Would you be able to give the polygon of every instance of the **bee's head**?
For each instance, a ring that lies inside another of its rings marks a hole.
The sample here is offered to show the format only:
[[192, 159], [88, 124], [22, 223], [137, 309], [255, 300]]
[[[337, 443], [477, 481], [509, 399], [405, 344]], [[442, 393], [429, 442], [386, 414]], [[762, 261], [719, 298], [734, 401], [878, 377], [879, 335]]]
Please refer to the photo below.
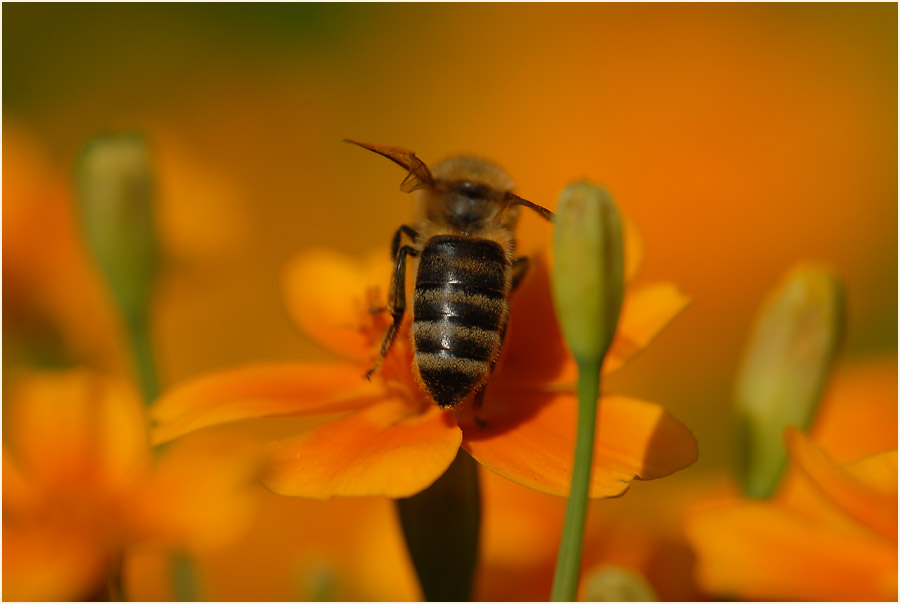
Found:
[[406, 169], [408, 173], [400, 187], [403, 192], [417, 192], [419, 220], [427, 220], [465, 234], [473, 234], [482, 230], [496, 227], [512, 229], [518, 220], [521, 204], [531, 208], [550, 220], [552, 216], [551, 212], [511, 193], [514, 185], [508, 175], [496, 164], [477, 157], [467, 156], [452, 157], [436, 165], [433, 171], [411, 151], [402, 148], [366, 143], [345, 139], [345, 141], [379, 154]]
[[479, 158], [468, 156], [458, 156], [446, 160], [433, 167], [434, 187], [422, 190], [425, 214], [428, 219], [446, 224], [464, 233], [471, 233], [494, 224], [498, 218], [501, 225], [511, 229], [518, 216], [518, 208], [511, 208], [503, 212], [507, 205], [503, 201], [513, 187], [513, 183], [509, 177], [499, 166]]

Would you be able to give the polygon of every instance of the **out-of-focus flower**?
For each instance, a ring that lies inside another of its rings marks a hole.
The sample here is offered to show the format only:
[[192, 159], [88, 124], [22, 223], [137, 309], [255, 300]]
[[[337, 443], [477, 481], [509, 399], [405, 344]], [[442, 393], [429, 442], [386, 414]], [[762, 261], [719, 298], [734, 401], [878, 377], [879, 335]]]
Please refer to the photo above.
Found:
[[[841, 280], [825, 269], [799, 265], [788, 274], [761, 309], [738, 378], [736, 412], [742, 466], [739, 477], [744, 495], [761, 501], [731, 498], [702, 505], [688, 519], [686, 533], [698, 556], [696, 575], [701, 586], [712, 594], [753, 599], [866, 600], [897, 599], [897, 465], [896, 438], [885, 448], [870, 448], [854, 463], [838, 463], [805, 432], [815, 417], [843, 327], [843, 300]], [[859, 438], [842, 425], [836, 436], [844, 440]], [[785, 464], [793, 471], [782, 479]], [[896, 366], [891, 377], [896, 390]]]
[[[289, 498], [263, 492], [261, 506], [252, 526], [230, 547], [198, 554], [195, 559], [201, 594], [212, 601], [421, 601], [421, 592], [404, 542], [393, 501], [383, 498], [338, 498], [327, 501], [299, 498]], [[171, 599], [168, 564], [160, 552], [141, 549], [126, 561], [127, 592], [133, 599], [154, 601]]]
[[20, 375], [6, 401], [8, 435], [3, 449], [3, 598], [9, 600], [83, 600], [105, 596], [109, 578], [117, 573], [125, 548], [140, 543], [181, 551], [201, 551], [222, 546], [240, 533], [251, 518], [255, 503], [251, 487], [260, 461], [245, 441], [220, 434], [185, 440], [169, 448], [157, 461], [151, 454], [145, 413], [134, 392], [125, 385], [85, 371]]
[[[487, 388], [477, 421], [469, 407], [454, 412], [442, 411], [423, 394], [412, 373], [412, 351], [407, 318], [394, 345], [370, 383], [361, 379], [389, 324], [384, 314], [372, 314], [368, 308], [380, 305], [374, 290], [390, 273], [390, 263], [373, 259], [359, 263], [333, 252], [317, 250], [300, 255], [287, 270], [287, 292], [291, 314], [307, 334], [345, 359], [343, 363], [262, 365], [236, 369], [207, 376], [170, 391], [152, 409], [155, 442], [165, 442], [204, 427], [250, 418], [348, 413], [299, 437], [270, 444], [264, 484], [283, 495], [314, 497], [384, 495], [403, 498], [423, 490], [447, 469], [461, 446], [486, 467], [511, 479], [546, 493], [566, 494], [570, 483], [576, 407], [571, 385], [576, 377], [576, 365], [567, 352], [554, 316], [545, 261], [539, 259], [513, 298], [510, 321], [503, 352]], [[591, 495], [598, 498], [622, 494], [635, 477], [647, 479], [662, 477], [689, 465], [696, 459], [696, 444], [690, 432], [658, 405], [618, 395], [605, 395], [601, 402]], [[668, 283], [635, 288], [625, 300], [620, 327], [604, 369], [616, 369], [642, 349], [670, 319], [684, 307], [687, 299]], [[361, 297], [368, 283], [368, 299]]]
[[810, 435], [791, 428], [785, 436], [791, 465], [774, 498], [763, 502], [743, 500], [735, 496], [720, 497], [695, 506], [688, 515], [687, 537], [697, 555], [696, 580], [708, 594], [745, 599], [863, 600], [897, 600], [897, 380], [896, 357], [851, 368], [838, 368], [831, 392], [826, 396]]
[[689, 537], [699, 557], [697, 579], [711, 593], [747, 599], [777, 599], [879, 601], [897, 600], [897, 450], [883, 452], [849, 464], [837, 464], [804, 433], [789, 428], [787, 438], [791, 460], [799, 472], [789, 492], [768, 502], [734, 501], [712, 505], [697, 512], [688, 525]]

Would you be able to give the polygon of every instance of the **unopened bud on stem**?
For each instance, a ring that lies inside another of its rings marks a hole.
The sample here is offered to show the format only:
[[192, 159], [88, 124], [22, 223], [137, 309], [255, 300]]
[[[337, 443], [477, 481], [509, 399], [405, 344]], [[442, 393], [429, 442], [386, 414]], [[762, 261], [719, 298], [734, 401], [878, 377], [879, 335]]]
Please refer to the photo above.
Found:
[[624, 292], [624, 259], [622, 229], [618, 209], [604, 188], [586, 183], [576, 183], [566, 188], [561, 196], [555, 221], [555, 263], [553, 281], [553, 292], [556, 311], [567, 341], [578, 363], [599, 366], [615, 334]]
[[149, 404], [159, 395], [158, 380], [151, 342], [151, 331], [149, 322], [150, 306], [157, 269], [158, 255], [153, 203], [153, 182], [148, 150], [142, 137], [130, 134], [98, 136], [85, 146], [77, 166], [77, 187], [82, 230], [89, 248], [106, 279], [125, 325], [145, 403]]
[[77, 188], [82, 229], [89, 248], [108, 281], [117, 304], [125, 317], [131, 320], [145, 311], [151, 295], [158, 259], [153, 210], [153, 186], [148, 149], [142, 137], [130, 134], [100, 135], [85, 146], [77, 166]]
[[602, 188], [585, 183], [576, 183], [566, 188], [561, 196], [555, 223], [553, 294], [557, 317], [578, 366], [578, 392], [579, 408], [571, 487], [566, 512], [551, 596], [553, 601], [572, 601], [576, 598], [589, 493], [602, 362], [615, 334], [624, 291], [624, 259], [622, 229], [616, 206]]
[[812, 421], [840, 341], [843, 323], [843, 288], [838, 278], [820, 267], [799, 266], [790, 272], [761, 309], [746, 348], [745, 355], [737, 377], [736, 390], [740, 475], [744, 492], [748, 497], [767, 498], [774, 493], [786, 464], [787, 456], [783, 433], [788, 425], [805, 430]]

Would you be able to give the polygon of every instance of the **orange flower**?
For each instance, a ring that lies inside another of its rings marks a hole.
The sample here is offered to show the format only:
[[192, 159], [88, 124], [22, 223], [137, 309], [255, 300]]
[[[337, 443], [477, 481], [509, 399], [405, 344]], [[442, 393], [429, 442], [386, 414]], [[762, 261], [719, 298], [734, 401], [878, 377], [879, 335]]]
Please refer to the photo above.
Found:
[[[311, 499], [282, 497], [260, 489], [262, 503], [253, 525], [240, 539], [228, 547], [198, 555], [195, 559], [200, 594], [208, 601], [377, 601], [421, 601], [422, 595], [404, 540], [397, 513], [392, 501], [385, 498], [342, 498], [325, 501]], [[166, 558], [157, 552], [141, 553], [126, 560], [125, 575], [128, 595], [135, 601], [171, 600], [170, 571]]]
[[[842, 400], [827, 400], [813, 432], [817, 440], [792, 427], [785, 432], [791, 466], [777, 495], [768, 501], [743, 500], [733, 497], [700, 505], [687, 519], [687, 537], [697, 555], [697, 580], [708, 593], [751, 599], [777, 599], [874, 601], [897, 600], [897, 518], [898, 508], [897, 451], [883, 449], [896, 446], [896, 359], [855, 372], [848, 381], [834, 384]], [[856, 461], [843, 461], [856, 455]]]
[[109, 575], [116, 573], [126, 547], [137, 543], [195, 551], [219, 547], [240, 533], [253, 511], [253, 499], [242, 487], [251, 485], [257, 464], [246, 445], [223, 435], [203, 435], [198, 439], [188, 439], [170, 448], [156, 464], [152, 458], [144, 412], [135, 394], [126, 386], [80, 370], [57, 374], [37, 374], [20, 377], [8, 399], [8, 435], [3, 448], [3, 597], [7, 600], [83, 600], [104, 596]]
[[[502, 354], [489, 383], [477, 422], [469, 407], [443, 412], [421, 390], [410, 370], [413, 352], [409, 337], [409, 316], [382, 366], [369, 383], [362, 378], [389, 324], [386, 316], [369, 312], [370, 306], [380, 305], [374, 290], [390, 276], [390, 264], [373, 256], [359, 263], [333, 252], [316, 250], [301, 255], [291, 263], [286, 274], [289, 310], [303, 331], [345, 360], [339, 363], [262, 365], [240, 368], [207, 376], [170, 391], [151, 410], [157, 424], [152, 437], [161, 443], [207, 426], [259, 417], [343, 414], [335, 419], [301, 436], [269, 444], [264, 484], [279, 494], [319, 498], [376, 495], [405, 498], [426, 488], [447, 469], [461, 446], [490, 470], [542, 492], [567, 495], [571, 473], [577, 405], [571, 386], [576, 374], [575, 363], [568, 354], [554, 316], [545, 262], [539, 258], [512, 300], [511, 317]], [[591, 496], [608, 497], [623, 494], [633, 478], [656, 479], [692, 464], [696, 457], [696, 444], [690, 431], [655, 404], [617, 395], [604, 395], [600, 407]], [[670, 319], [684, 307], [687, 299], [668, 284], [640, 287], [626, 297], [619, 331], [604, 368], [614, 370], [642, 349]]]

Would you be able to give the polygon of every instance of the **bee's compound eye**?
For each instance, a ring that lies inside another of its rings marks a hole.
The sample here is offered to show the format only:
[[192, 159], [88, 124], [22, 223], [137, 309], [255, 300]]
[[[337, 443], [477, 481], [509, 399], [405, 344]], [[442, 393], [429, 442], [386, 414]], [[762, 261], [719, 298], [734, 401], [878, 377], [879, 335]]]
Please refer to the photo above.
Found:
[[461, 181], [458, 185], [458, 192], [466, 197], [470, 199], [481, 199], [489, 197], [491, 193], [491, 189], [487, 186], [481, 183], [470, 181]]

